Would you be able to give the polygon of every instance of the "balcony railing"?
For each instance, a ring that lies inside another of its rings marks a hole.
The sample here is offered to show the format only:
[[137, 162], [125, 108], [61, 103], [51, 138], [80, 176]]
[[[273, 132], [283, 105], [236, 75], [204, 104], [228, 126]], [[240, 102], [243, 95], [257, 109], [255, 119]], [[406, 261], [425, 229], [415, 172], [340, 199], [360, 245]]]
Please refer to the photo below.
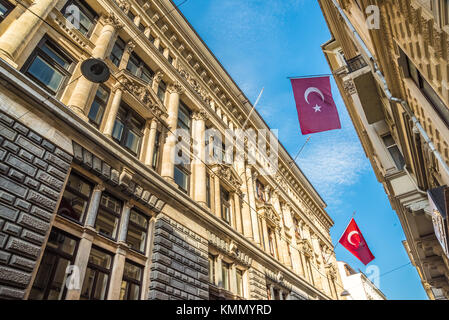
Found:
[[363, 68], [366, 66], [367, 66], [367, 64], [361, 55], [359, 55], [346, 61], [348, 72], [351, 73]]

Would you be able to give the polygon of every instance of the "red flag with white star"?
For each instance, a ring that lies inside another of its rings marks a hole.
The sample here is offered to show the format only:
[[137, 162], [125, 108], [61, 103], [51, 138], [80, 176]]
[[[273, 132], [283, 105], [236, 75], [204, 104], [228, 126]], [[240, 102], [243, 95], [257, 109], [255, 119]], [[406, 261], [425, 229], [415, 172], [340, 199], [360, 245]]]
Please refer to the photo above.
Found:
[[351, 219], [351, 221], [340, 239], [339, 243], [343, 246], [362, 262], [362, 263], [366, 265], [370, 262], [375, 258], [371, 252], [363, 236], [354, 219]]
[[302, 135], [337, 129], [341, 129], [341, 125], [336, 105], [333, 99], [331, 91], [330, 78], [328, 77], [316, 77], [312, 78], [307, 78], [291, 79], [292, 86], [298, 114]]

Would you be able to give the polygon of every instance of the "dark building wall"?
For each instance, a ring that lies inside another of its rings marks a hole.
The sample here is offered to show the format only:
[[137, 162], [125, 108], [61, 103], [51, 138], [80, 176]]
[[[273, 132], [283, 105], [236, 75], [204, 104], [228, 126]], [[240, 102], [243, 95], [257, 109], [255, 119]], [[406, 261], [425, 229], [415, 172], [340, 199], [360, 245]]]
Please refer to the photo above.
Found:
[[208, 243], [206, 239], [170, 218], [163, 214], [159, 214], [155, 224], [154, 237], [154, 244], [152, 256], [152, 262], [150, 282], [149, 299], [157, 299], [161, 300], [174, 299], [205, 300], [209, 299], [208, 252]]
[[29, 128], [4, 113], [0, 112], [0, 298], [24, 299], [26, 289], [29, 285], [43, 249], [57, 203], [72, 160], [72, 156]]

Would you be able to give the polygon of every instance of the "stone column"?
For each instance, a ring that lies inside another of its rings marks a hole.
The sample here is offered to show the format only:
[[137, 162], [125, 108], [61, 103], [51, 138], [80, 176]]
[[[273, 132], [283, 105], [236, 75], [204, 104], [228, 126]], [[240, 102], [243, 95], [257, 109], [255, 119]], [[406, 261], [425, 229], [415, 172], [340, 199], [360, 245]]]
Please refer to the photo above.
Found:
[[248, 165], [246, 168], [246, 173], [248, 192], [249, 206], [253, 232], [253, 239], [255, 243], [260, 244], [261, 244], [261, 242], [259, 234], [259, 228], [257, 218], [256, 206], [255, 195], [254, 182], [257, 177], [257, 173], [255, 172], [254, 171], [254, 176], [253, 178], [253, 173], [250, 167]]
[[243, 233], [242, 226], [241, 204], [240, 200], [241, 201], [240, 197], [239, 192], [235, 192], [233, 193], [234, 201], [234, 211], [235, 217], [236, 229], [239, 233]]
[[[304, 277], [304, 270], [302, 262], [300, 255], [300, 253], [297, 248], [293, 248], [293, 246], [291, 246], [290, 253], [291, 251], [292, 263], [293, 263], [292, 267], [295, 273], [296, 273]], [[288, 219], [292, 221], [293, 221], [292, 217], [291, 208], [289, 204], [284, 204], [282, 207], [282, 211], [285, 217], [289, 217]], [[296, 234], [295, 229], [292, 222], [290, 229], [290, 236], [294, 244], [296, 241]]]
[[156, 136], [158, 125], [158, 120], [154, 117], [149, 120], [147, 120], [147, 123], [144, 136], [146, 141], [146, 143], [144, 142], [145, 149], [145, 153], [143, 155], [143, 160], [144, 164], [150, 167], [152, 166], [154, 152], [156, 140]]
[[[41, 23], [41, 19], [46, 19], [48, 15], [57, 3], [57, 1], [51, 0], [41, 0], [37, 1], [33, 1], [28, 10], [20, 8], [22, 14], [12, 22], [0, 37], [0, 57], [16, 68], [18, 67], [15, 61], [36, 31]], [[19, 4], [17, 8], [21, 7]]]
[[220, 220], [221, 218], [221, 195], [220, 180], [218, 176], [215, 171], [214, 178], [214, 194], [215, 214]]
[[205, 162], [206, 158], [205, 151], [205, 122], [208, 117], [207, 112], [200, 110], [202, 111], [195, 112], [193, 116], [193, 126], [194, 130], [193, 134], [194, 144], [194, 151], [195, 157], [193, 158], [192, 167], [194, 174], [194, 189], [193, 196], [194, 200], [205, 207], [207, 207], [206, 190], [206, 167]]
[[229, 287], [230, 285], [230, 291], [236, 295], [237, 295], [237, 281], [236, 270], [236, 266], [234, 262], [231, 266], [230, 275], [230, 282]]
[[[284, 238], [286, 233], [290, 234], [289, 232], [290, 228], [286, 227], [285, 224], [287, 224], [286, 217], [282, 211], [278, 196], [276, 192], [274, 192], [274, 196], [271, 199], [271, 201], [275, 210], [279, 215], [281, 218], [280, 234], [279, 235], [280, 256], [282, 256], [283, 261], [286, 266], [291, 267], [290, 257], [288, 253], [288, 249], [289, 243]], [[268, 195], [269, 191], [267, 191]]]
[[262, 231], [263, 239], [261, 239], [261, 246], [263, 246], [266, 252], [269, 253], [270, 253], [269, 241], [269, 237], [267, 223], [265, 218], [263, 216], [261, 219], [262, 227]]
[[241, 187], [242, 197], [242, 220], [243, 234], [246, 238], [253, 239], [253, 230], [251, 217], [250, 210], [248, 203], [248, 193], [246, 173], [244, 159], [236, 159], [235, 164], [236, 170], [243, 182]]
[[101, 195], [105, 188], [102, 184], [97, 184], [99, 185], [96, 185], [92, 193], [90, 203], [88, 208], [86, 222], [86, 226], [89, 227], [94, 228], [97, 215], [99, 206], [100, 205]]
[[159, 83], [162, 79], [163, 76], [163, 72], [161, 71], [157, 71], [155, 75], [153, 77], [152, 85], [152, 89], [156, 94], [158, 90]]
[[[106, 56], [109, 49], [110, 45], [114, 38], [117, 30], [123, 26], [113, 14], [108, 14], [107, 16], [103, 16], [101, 21], [103, 21], [104, 25], [96, 42], [92, 54], [93, 58], [104, 59]], [[87, 103], [92, 89], [95, 84], [87, 79], [82, 75], [77, 82], [67, 105], [82, 116], [86, 116]]]
[[123, 276], [125, 264], [126, 256], [126, 252], [125, 248], [128, 247], [121, 242], [116, 249], [116, 253], [113, 259], [113, 264], [110, 279], [107, 300], [117, 300], [120, 298], [121, 284]]
[[121, 59], [119, 66], [119, 70], [123, 70], [127, 68], [128, 62], [131, 55], [136, 45], [133, 41], [130, 41], [126, 44], [124, 52]]
[[168, 132], [166, 141], [163, 147], [162, 157], [162, 161], [161, 176], [170, 181], [174, 183], [174, 164], [175, 154], [176, 137], [174, 133], [177, 127], [178, 118], [178, 114], [180, 99], [180, 94], [184, 91], [180, 83], [176, 81], [168, 87], [168, 92], [170, 93], [168, 105], [168, 117], [167, 121], [170, 131]]
[[222, 287], [223, 286], [222, 271], [222, 261], [223, 257], [220, 253], [217, 257], [216, 264], [215, 277], [216, 275], [216, 284], [218, 287]]
[[270, 285], [270, 290], [271, 300], [274, 300], [275, 298], [274, 289], [273, 285]]
[[111, 137], [115, 121], [121, 102], [122, 98], [123, 90], [122, 86], [119, 84], [113, 89], [115, 90], [114, 94], [113, 99], [108, 109], [106, 116], [105, 125], [104, 124], [103, 134], [109, 137]]
[[282, 229], [278, 227], [277, 229], [276, 227], [275, 233], [276, 245], [278, 257], [279, 261], [284, 264], [287, 264], [285, 260], [285, 257], [283, 253], [284, 249], [283, 251], [282, 241], [280, 236], [281, 230]]
[[81, 238], [79, 242], [74, 264], [78, 268], [79, 282], [79, 287], [68, 290], [67, 289], [66, 300], [79, 300], [80, 298], [81, 292], [83, 285], [84, 280], [86, 273], [90, 253], [95, 234], [94, 230], [87, 228], [86, 229]]
[[122, 210], [120, 227], [119, 228], [119, 232], [118, 241], [121, 242], [126, 243], [127, 234], [129, 221], [130, 217], [130, 212], [134, 205], [132, 202], [128, 201], [124, 205]]

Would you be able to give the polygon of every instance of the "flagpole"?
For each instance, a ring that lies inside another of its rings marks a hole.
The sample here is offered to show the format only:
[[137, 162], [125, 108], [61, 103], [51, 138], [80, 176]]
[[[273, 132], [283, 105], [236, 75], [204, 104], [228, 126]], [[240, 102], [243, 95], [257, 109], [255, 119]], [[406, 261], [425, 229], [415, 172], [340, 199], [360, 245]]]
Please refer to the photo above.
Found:
[[311, 75], [297, 76], [292, 76], [286, 78], [288, 79], [296, 79], [307, 78], [320, 77], [329, 76], [333, 76], [333, 74], [319, 74], [315, 75]]
[[[335, 248], [338, 246], [339, 242], [339, 241], [343, 235], [346, 231], [346, 230], [351, 222], [356, 213], [356, 211], [354, 211], [351, 216], [347, 225], [344, 229], [340, 237], [339, 237], [337, 242], [333, 247], [334, 252], [335, 252]], [[329, 256], [325, 263], [326, 265], [328, 261], [329, 260], [330, 256]]]
[[264, 91], [264, 89], [263, 87], [257, 99], [256, 100], [256, 101], [247, 117], [243, 125], [242, 126], [242, 130], [244, 130], [247, 123], [260, 100], [261, 97]]

